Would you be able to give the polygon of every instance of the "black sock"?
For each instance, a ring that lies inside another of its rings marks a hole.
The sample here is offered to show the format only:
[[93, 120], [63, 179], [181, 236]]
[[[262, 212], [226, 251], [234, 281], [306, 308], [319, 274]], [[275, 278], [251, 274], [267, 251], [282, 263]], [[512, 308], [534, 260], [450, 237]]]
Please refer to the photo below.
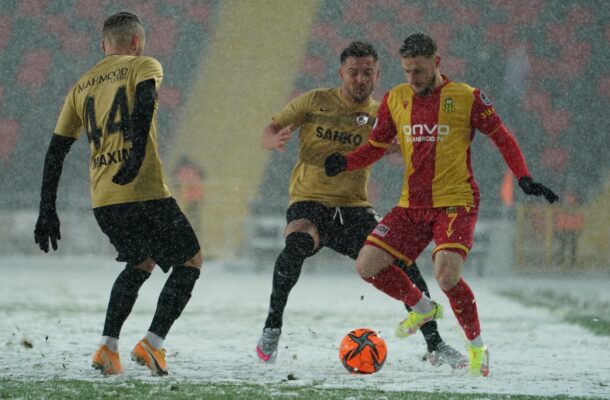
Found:
[[174, 266], [173, 270], [167, 280], [159, 296], [156, 310], [149, 331], [164, 339], [175, 321], [181, 314], [186, 305], [190, 299], [196, 281], [200, 275], [200, 269], [186, 266]]
[[[418, 289], [428, 297], [431, 297], [426, 283], [421, 274], [419, 269], [415, 263], [407, 267], [401, 260], [397, 260], [396, 263], [408, 276]], [[429, 352], [436, 350], [439, 344], [443, 341], [438, 331], [437, 322], [435, 321], [430, 321], [422, 326], [420, 329], [424, 337]], [[410, 313], [411, 309], [406, 305], [405, 306]]]
[[151, 273], [142, 270], [128, 265], [118, 276], [113, 285], [107, 310], [103, 332], [102, 336], [109, 336], [118, 339], [123, 324], [129, 315], [138, 296], [138, 292], [143, 283], [150, 277]]
[[298, 280], [301, 272], [304, 260], [313, 253], [314, 241], [311, 235], [300, 232], [296, 232], [286, 236], [286, 246], [276, 260], [273, 276], [273, 286], [270, 298], [270, 304], [267, 318], [265, 324], [265, 328], [281, 328], [283, 323], [283, 314], [288, 298], [290, 292]]

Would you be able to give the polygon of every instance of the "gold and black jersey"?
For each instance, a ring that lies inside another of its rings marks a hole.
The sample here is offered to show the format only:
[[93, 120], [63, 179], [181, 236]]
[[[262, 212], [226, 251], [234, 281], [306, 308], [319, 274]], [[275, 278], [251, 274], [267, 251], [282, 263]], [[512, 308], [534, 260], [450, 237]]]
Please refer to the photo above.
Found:
[[166, 182], [158, 152], [156, 116], [158, 104], [156, 104], [145, 152], [145, 157], [139, 172], [135, 179], [127, 185], [119, 185], [112, 182], [112, 178], [119, 170], [129, 155], [132, 145], [129, 136], [130, 116], [133, 108], [136, 85], [143, 81], [154, 79], [158, 91], [162, 81], [163, 73], [160, 63], [153, 58], [122, 55], [113, 55], [106, 57], [84, 74], [72, 88], [66, 99], [55, 129], [55, 134], [78, 139], [82, 128], [86, 131], [89, 141], [91, 155], [89, 165], [91, 199], [94, 208], [109, 205], [166, 198], [171, 195]]
[[342, 97], [337, 87], [313, 90], [300, 95], [285, 106], [272, 120], [282, 126], [293, 124], [300, 129], [300, 139], [298, 159], [292, 173], [289, 186], [290, 204], [299, 201], [318, 201], [329, 207], [346, 206], [370, 206], [367, 193], [367, 185], [371, 168], [341, 173], [335, 177], [326, 177], [324, 169], [324, 162], [327, 156], [335, 152], [346, 153], [366, 143], [377, 113], [378, 103], [372, 100], [365, 104], [352, 103]]

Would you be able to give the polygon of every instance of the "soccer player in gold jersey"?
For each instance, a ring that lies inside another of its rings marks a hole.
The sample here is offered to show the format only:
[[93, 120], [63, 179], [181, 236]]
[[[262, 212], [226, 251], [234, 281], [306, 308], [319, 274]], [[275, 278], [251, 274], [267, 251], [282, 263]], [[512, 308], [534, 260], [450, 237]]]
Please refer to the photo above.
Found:
[[[256, 349], [259, 359], [267, 363], [275, 361], [282, 325], [283, 312], [290, 292], [298, 280], [305, 259], [313, 255], [324, 245], [355, 260], [367, 236], [377, 224], [377, 215], [368, 200], [366, 188], [371, 168], [354, 171], [335, 179], [325, 176], [324, 159], [333, 152], [346, 153], [367, 142], [369, 132], [374, 124], [379, 104], [371, 96], [379, 76], [378, 56], [372, 45], [362, 42], [352, 42], [341, 52], [339, 73], [342, 83], [341, 87], [317, 89], [307, 92], [291, 101], [273, 118], [273, 122], [264, 129], [261, 144], [265, 149], [283, 151], [294, 129], [301, 127], [299, 157], [293, 169], [289, 187], [290, 203], [287, 212], [287, 225], [285, 231], [285, 247], [277, 259], [273, 275], [273, 284], [268, 314], [261, 337]], [[428, 346], [427, 357], [433, 365], [448, 364], [455, 368], [466, 367], [466, 358], [441, 340], [435, 320], [421, 328]], [[427, 293], [427, 286], [414, 262], [407, 266], [398, 262], [421, 290]], [[405, 294], [389, 281], [384, 287], [393, 297], [400, 298]], [[404, 274], [398, 266], [392, 267]]]
[[382, 156], [397, 138], [406, 165], [400, 201], [382, 220], [369, 236], [356, 261], [356, 267], [362, 277], [375, 280], [383, 276], [411, 292], [404, 300], [415, 310], [397, 328], [397, 336], [405, 337], [415, 332], [423, 322], [442, 316], [442, 306], [432, 302], [407, 280], [392, 271], [392, 264], [397, 257], [406, 262], [416, 259], [433, 239], [436, 245], [432, 253], [436, 280], [449, 300], [451, 307], [469, 342], [468, 349], [471, 376], [489, 376], [489, 352], [482, 339], [477, 307], [473, 292], [460, 274], [473, 242], [474, 230], [478, 214], [479, 192], [471, 166], [470, 146], [476, 130], [489, 137], [499, 150], [525, 194], [544, 197], [551, 204], [559, 199], [554, 192], [542, 184], [533, 180], [519, 146], [511, 132], [505, 126], [489, 100], [481, 90], [460, 82], [454, 82], [440, 72], [441, 59], [437, 52], [436, 42], [427, 34], [417, 33], [406, 37], [400, 49], [401, 63], [408, 82], [396, 86], [386, 93], [379, 108], [377, 122], [366, 144], [347, 154], [335, 153], [327, 158], [325, 165], [327, 175], [341, 177], [341, 171], [351, 174], [361, 168], [367, 168]]
[[144, 56], [145, 33], [137, 15], [121, 12], [106, 18], [102, 32], [102, 45], [105, 57], [81, 76], [66, 98], [45, 158], [39, 215], [35, 229], [35, 241], [44, 252], [48, 252], [50, 242], [55, 251], [60, 237], [59, 220], [56, 210], [56, 195], [65, 157], [83, 127], [89, 140], [90, 154], [89, 168], [92, 205], [96, 220], [118, 252], [117, 261], [126, 262], [126, 267], [118, 276], [111, 291], [100, 346], [93, 356], [92, 365], [106, 375], [120, 374], [122, 370], [118, 349], [120, 331], [137, 298], [139, 290], [157, 264], [165, 273], [173, 268], [159, 296], [157, 307], [149, 330], [131, 352], [131, 359], [149, 368], [153, 375], [167, 375], [167, 367], [163, 342], [170, 328], [188, 302], [203, 263], [200, 247], [195, 233], [169, 192], [158, 152], [156, 115], [158, 106], [157, 95], [163, 76], [162, 67], [156, 59]]

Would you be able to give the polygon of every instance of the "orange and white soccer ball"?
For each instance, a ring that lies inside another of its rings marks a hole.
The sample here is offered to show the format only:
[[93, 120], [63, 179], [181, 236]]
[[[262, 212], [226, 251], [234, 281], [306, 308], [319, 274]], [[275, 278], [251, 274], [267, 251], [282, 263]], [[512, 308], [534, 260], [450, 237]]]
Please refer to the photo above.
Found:
[[373, 330], [365, 328], [359, 328], [348, 333], [341, 342], [339, 350], [339, 356], [342, 364], [350, 373], [367, 374], [371, 374], [380, 370], [386, 361], [387, 353], [387, 349], [385, 341]]

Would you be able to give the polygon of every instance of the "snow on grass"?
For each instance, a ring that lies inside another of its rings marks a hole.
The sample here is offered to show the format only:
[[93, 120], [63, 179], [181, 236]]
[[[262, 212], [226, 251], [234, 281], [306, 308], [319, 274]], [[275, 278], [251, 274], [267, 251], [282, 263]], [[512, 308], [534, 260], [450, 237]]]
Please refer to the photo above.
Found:
[[[265, 319], [271, 285], [271, 269], [258, 272], [244, 268], [232, 268], [232, 262], [211, 262], [206, 264], [189, 305], [170, 333], [165, 343], [172, 380], [191, 382], [229, 383], [239, 385], [283, 383], [292, 387], [375, 389], [386, 391], [409, 391], [551, 396], [562, 395], [610, 398], [610, 337], [595, 335], [583, 327], [565, 322], [563, 318], [543, 307], [526, 306], [499, 294], [512, 286], [531, 293], [554, 285], [550, 278], [538, 280], [502, 277], [468, 278], [477, 298], [484, 339], [491, 350], [491, 375], [488, 379], [472, 378], [454, 372], [445, 366], [436, 368], [419, 360], [425, 351], [424, 339], [419, 335], [406, 339], [398, 339], [392, 335], [395, 324], [405, 316], [403, 307], [359, 279], [346, 261], [329, 266], [331, 273], [305, 271], [292, 293], [286, 310], [278, 360], [274, 366], [258, 364], [254, 349]], [[145, 370], [129, 361], [129, 351], [148, 329], [165, 276], [158, 269], [142, 289], [137, 303], [122, 332], [120, 350], [125, 369], [125, 376], [104, 378], [90, 367], [90, 358], [98, 343], [111, 285], [122, 267], [110, 258], [88, 257], [61, 257], [50, 255], [44, 257], [0, 257], [0, 367], [0, 378], [21, 379], [69, 379], [118, 383], [130, 378], [145, 382], [156, 382]], [[388, 346], [388, 359], [381, 371], [370, 376], [351, 375], [344, 370], [338, 359], [338, 344], [347, 332], [360, 327], [373, 328], [384, 338]], [[447, 307], [446, 318], [438, 322], [441, 334], [448, 343], [463, 351], [462, 333], [449, 309], [447, 300], [429, 277], [433, 297]], [[606, 296], [607, 279], [555, 285], [560, 288], [569, 287], [571, 297]], [[286, 380], [291, 373], [297, 380]]]

